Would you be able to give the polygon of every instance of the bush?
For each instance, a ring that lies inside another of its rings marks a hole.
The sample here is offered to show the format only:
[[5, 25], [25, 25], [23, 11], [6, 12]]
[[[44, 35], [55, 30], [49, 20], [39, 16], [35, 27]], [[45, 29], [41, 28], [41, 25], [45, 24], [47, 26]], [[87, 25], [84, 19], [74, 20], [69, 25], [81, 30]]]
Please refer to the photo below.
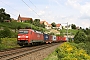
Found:
[[[84, 45], [84, 43], [77, 44], [73, 43], [68, 43], [70, 42], [66, 43], [68, 42], [61, 44], [53, 53], [49, 55], [50, 56], [45, 59], [46, 60], [52, 60], [52, 57], [55, 57], [54, 60], [90, 60], [90, 56], [87, 54], [86, 50], [82, 49], [83, 47], [81, 49], [81, 45], [85, 46]], [[79, 48], [79, 49], [78, 50], [78, 48]]]
[[74, 42], [77, 43], [86, 42], [87, 40], [86, 34], [84, 32], [80, 31], [78, 31], [75, 36], [74, 38]]
[[0, 39], [0, 43], [2, 43], [1, 37]]
[[9, 28], [4, 28], [4, 29], [0, 31], [0, 38], [11, 37], [16, 37], [17, 35], [18, 34], [11, 31], [10, 30]]
[[88, 35], [87, 38], [87, 42], [90, 42], [90, 35]]
[[5, 37], [3, 38], [7, 37], [11, 37], [11, 32], [8, 28], [4, 28], [4, 30], [1, 30], [0, 33], [1, 34], [0, 37]]
[[[80, 49], [81, 45], [84, 45], [82, 42], [81, 44], [75, 44], [75, 43], [64, 43], [64, 44], [60, 45], [60, 47], [58, 49], [56, 49], [56, 52], [57, 52], [57, 57], [58, 57], [58, 60], [89, 60], [90, 59], [90, 57], [84, 49], [81, 48]], [[78, 46], [78, 48], [76, 46]], [[79, 49], [78, 49], [79, 48]]]
[[17, 43], [17, 38], [1, 38], [0, 49], [0, 50], [12, 48], [19, 47]]

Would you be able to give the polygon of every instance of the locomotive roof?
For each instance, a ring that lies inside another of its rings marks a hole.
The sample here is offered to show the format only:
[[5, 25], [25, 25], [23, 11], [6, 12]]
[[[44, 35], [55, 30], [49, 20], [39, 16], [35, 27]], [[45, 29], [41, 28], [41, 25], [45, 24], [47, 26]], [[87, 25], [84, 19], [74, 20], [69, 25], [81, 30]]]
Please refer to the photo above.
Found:
[[18, 29], [21, 30], [33, 30], [31, 29]]
[[33, 31], [40, 34], [44, 34], [43, 33], [39, 31], [35, 31], [35, 30]]
[[18, 29], [21, 30], [30, 30], [37, 33], [42, 34], [44, 34], [42, 32], [30, 29]]

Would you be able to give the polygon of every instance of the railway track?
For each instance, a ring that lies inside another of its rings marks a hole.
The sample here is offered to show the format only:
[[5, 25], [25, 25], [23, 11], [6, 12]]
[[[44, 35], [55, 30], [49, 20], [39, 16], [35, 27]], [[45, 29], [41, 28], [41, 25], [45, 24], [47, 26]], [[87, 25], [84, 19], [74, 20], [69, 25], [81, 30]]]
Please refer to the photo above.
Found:
[[54, 43], [50, 44], [46, 44], [37, 46], [30, 47], [27, 47], [15, 49], [13, 50], [12, 48], [12, 50], [0, 52], [0, 60], [14, 60], [29, 54], [43, 49], [51, 47], [55, 45], [59, 44], [61, 43]]

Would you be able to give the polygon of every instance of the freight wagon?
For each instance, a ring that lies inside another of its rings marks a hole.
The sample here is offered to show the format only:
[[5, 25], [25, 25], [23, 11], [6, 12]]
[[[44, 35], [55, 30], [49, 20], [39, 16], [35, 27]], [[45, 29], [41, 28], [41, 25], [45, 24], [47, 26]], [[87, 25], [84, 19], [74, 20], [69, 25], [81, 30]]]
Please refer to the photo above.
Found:
[[43, 34], [44, 36], [44, 42], [47, 43], [52, 43], [52, 36], [47, 34]]
[[58, 36], [56, 38], [57, 41], [55, 42], [66, 42], [67, 40], [67, 38], [66, 37]]

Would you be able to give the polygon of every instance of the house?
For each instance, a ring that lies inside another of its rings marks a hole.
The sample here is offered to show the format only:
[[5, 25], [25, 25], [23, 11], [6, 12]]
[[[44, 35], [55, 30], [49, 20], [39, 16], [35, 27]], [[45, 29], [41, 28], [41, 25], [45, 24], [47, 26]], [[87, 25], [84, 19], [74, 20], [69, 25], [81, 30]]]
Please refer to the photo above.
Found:
[[46, 29], [51, 29], [52, 25], [45, 21], [40, 21], [41, 24], [44, 23]]
[[9, 22], [10, 24], [10, 20], [4, 20], [4, 22]]
[[60, 30], [62, 29], [62, 28], [61, 24], [56, 24], [56, 28]]
[[60, 24], [56, 24], [56, 27], [51, 27], [59, 30], [62, 30], [62, 25]]
[[21, 17], [19, 13], [19, 15], [17, 21], [18, 22], [24, 22], [30, 20], [32, 20], [32, 18], [25, 17]]

